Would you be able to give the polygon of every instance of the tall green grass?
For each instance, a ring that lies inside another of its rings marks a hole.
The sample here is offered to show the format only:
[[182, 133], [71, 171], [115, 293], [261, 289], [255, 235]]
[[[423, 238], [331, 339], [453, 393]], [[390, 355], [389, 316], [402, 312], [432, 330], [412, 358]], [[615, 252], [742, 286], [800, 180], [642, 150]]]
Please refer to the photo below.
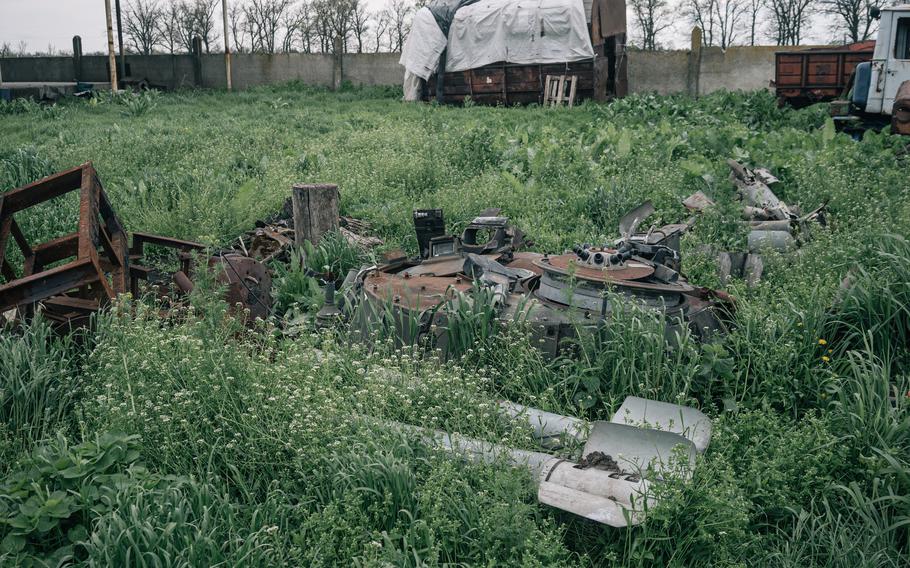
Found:
[[[164, 321], [149, 303], [123, 304], [99, 319], [88, 353], [39, 329], [0, 334], [4, 389], [0, 395], [0, 471], [6, 483], [22, 483], [12, 515], [31, 497], [45, 507], [52, 492], [64, 490], [71, 505], [78, 497], [53, 469], [33, 473], [34, 457], [106, 461], [100, 440], [118, 447], [127, 436], [129, 457], [82, 471], [86, 492], [104, 496], [104, 508], [82, 507], [44, 533], [27, 533], [25, 547], [0, 562], [56, 564], [58, 549], [86, 564], [206, 565], [576, 565], [593, 566], [892, 565], [908, 555], [907, 349], [908, 180], [898, 138], [870, 132], [860, 142], [831, 134], [822, 108], [781, 110], [768, 93], [660, 97], [646, 94], [564, 110], [404, 105], [388, 91], [347, 89], [336, 94], [289, 84], [233, 93], [185, 92], [140, 98], [102, 98], [50, 106], [22, 103], [0, 105], [0, 188], [10, 188], [91, 159], [126, 227], [222, 245], [281, 207], [295, 182], [338, 182], [343, 213], [367, 219], [390, 247], [416, 252], [411, 209], [442, 206], [453, 233], [486, 207], [498, 206], [546, 252], [559, 252], [576, 243], [609, 241], [623, 212], [650, 198], [658, 211], [648, 223], [676, 222], [689, 216], [679, 201], [699, 189], [722, 204], [702, 217], [683, 238], [683, 269], [693, 285], [719, 286], [711, 247], [740, 248], [744, 232], [735, 220], [726, 158], [769, 168], [782, 180], [775, 192], [806, 211], [829, 199], [830, 226], [811, 229], [798, 253], [766, 255], [761, 285], [724, 284], [737, 300], [732, 333], [704, 345], [684, 332], [668, 335], [658, 314], [622, 309], [598, 333], [579, 337], [572, 356], [549, 362], [536, 349], [521, 320], [498, 329], [487, 301], [453, 305], [448, 328], [432, 330], [451, 341], [457, 355], [445, 360], [423, 346], [393, 341], [400, 325], [416, 334], [427, 322], [414, 313], [401, 321], [378, 309], [372, 349], [347, 334], [319, 332], [302, 323], [291, 338], [266, 325], [247, 330], [201, 287], [188, 307]], [[614, 530], [537, 505], [528, 473], [499, 464], [468, 464], [381, 425], [393, 420], [530, 449], [537, 446], [527, 430], [500, 418], [494, 402], [502, 398], [588, 419], [604, 419], [630, 393], [698, 406], [714, 419], [715, 435], [690, 484], [671, 484], [643, 527]], [[341, 278], [358, 255], [336, 246], [278, 274], [275, 292], [284, 311], [321, 302], [308, 269]], [[18, 218], [30, 240], [39, 241], [73, 231], [77, 208], [65, 201]], [[839, 293], [839, 284], [849, 272], [853, 286]], [[16, 532], [0, 523], [0, 540]]]
[[[82, 380], [78, 375], [74, 342], [69, 338], [56, 336], [40, 319], [18, 331], [0, 331], [0, 424], [7, 434], [6, 451], [24, 452], [33, 448], [35, 444], [55, 435], [58, 431], [69, 431], [73, 426], [73, 407], [80, 395]], [[0, 466], [0, 473], [11, 466], [11, 462], [5, 461]]]

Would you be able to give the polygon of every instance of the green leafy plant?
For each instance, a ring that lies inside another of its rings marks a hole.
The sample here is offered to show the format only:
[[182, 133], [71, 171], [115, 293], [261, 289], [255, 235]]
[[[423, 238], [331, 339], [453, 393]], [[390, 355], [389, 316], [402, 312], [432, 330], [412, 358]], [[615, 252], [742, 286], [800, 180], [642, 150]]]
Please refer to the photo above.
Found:
[[0, 557], [12, 558], [46, 557], [48, 561], [62, 563], [73, 559], [76, 552], [74, 546], [86, 538], [91, 529], [91, 520], [108, 509], [110, 496], [119, 484], [131, 481], [144, 474], [144, 468], [134, 465], [139, 456], [136, 445], [137, 437], [117, 434], [103, 434], [92, 440], [71, 446], [62, 436], [36, 449], [23, 468], [7, 476], [0, 488], [0, 534], [2, 538]]
[[[13, 444], [21, 452], [30, 450], [35, 443], [53, 436], [59, 431], [68, 430], [74, 403], [79, 398], [80, 380], [76, 378], [72, 352], [75, 348], [70, 337], [58, 338], [43, 320], [37, 319], [18, 333], [0, 332], [0, 423], [4, 428], [9, 444]], [[0, 475], [11, 463], [5, 462], [0, 465]]]

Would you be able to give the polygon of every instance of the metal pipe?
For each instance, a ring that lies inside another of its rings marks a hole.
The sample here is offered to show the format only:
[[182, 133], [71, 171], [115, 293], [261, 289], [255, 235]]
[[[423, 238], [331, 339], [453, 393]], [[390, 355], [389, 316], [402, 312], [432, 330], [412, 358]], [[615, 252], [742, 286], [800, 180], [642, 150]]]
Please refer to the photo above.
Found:
[[514, 419], [522, 418], [530, 425], [534, 432], [534, 436], [538, 439], [542, 446], [550, 448], [557, 448], [565, 446], [569, 438], [582, 443], [587, 439], [589, 425], [583, 420], [574, 417], [564, 416], [515, 403], [503, 399], [499, 404], [500, 408], [509, 418]]
[[748, 248], [750, 252], [757, 252], [768, 248], [779, 251], [785, 251], [790, 249], [794, 245], [795, 241], [790, 232], [780, 231], [758, 230], [752, 230], [748, 235]]
[[461, 455], [473, 462], [493, 463], [501, 459], [515, 467], [527, 467], [538, 485], [538, 502], [614, 527], [624, 527], [642, 522], [646, 508], [655, 504], [655, 499], [649, 488], [650, 483], [639, 475], [589, 467], [582, 467], [578, 464], [546, 453], [523, 450], [436, 430], [393, 422], [386, 424], [400, 430], [419, 436], [425, 443]]
[[771, 231], [782, 231], [789, 232], [791, 228], [791, 222], [788, 220], [769, 220], [765, 221], [750, 221], [749, 224], [752, 230]]

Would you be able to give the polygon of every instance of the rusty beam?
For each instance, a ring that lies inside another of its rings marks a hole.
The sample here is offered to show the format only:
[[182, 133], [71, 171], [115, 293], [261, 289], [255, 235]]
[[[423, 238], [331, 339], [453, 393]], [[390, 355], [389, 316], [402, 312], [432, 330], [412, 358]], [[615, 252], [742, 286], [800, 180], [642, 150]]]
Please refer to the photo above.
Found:
[[41, 303], [58, 308], [64, 308], [76, 311], [91, 312], [99, 310], [99, 301], [94, 300], [61, 295], [48, 298]]
[[3, 194], [4, 204], [1, 216], [6, 217], [24, 209], [49, 200], [80, 188], [84, 168], [91, 168], [91, 162], [47, 177], [30, 184], [10, 191]]
[[36, 258], [34, 254], [25, 258], [23, 265], [23, 276], [27, 276], [31, 275], [35, 273], [36, 263]]
[[24, 235], [15, 220], [10, 215], [9, 219], [11, 222], [11, 234], [19, 247], [24, 257], [32, 256], [33, 252]]
[[[13, 218], [10, 216], [0, 220], [0, 266], [2, 266], [4, 270], [4, 277], [8, 279], [16, 278], [15, 273], [10, 277], [7, 271], [8, 264], [5, 259], [8, 242], [9, 237], [11, 233]], [[11, 266], [8, 270], [12, 271]]]
[[114, 270], [118, 269], [123, 267], [123, 258], [118, 253], [113, 242], [111, 237], [103, 227], [99, 232], [99, 239], [101, 247], [107, 256], [106, 260], [109, 266]]
[[73, 289], [97, 282], [102, 278], [92, 259], [80, 259], [46, 271], [12, 281], [0, 287], [0, 312], [26, 304], [31, 304], [49, 297], [58, 295]]
[[99, 199], [99, 211], [104, 222], [104, 226], [101, 232], [110, 244], [110, 254], [116, 257], [118, 266], [112, 271], [112, 278], [115, 290], [119, 293], [125, 293], [130, 290], [129, 253], [129, 245], [127, 235], [98, 179], [95, 174], [95, 183], [97, 187]]
[[11, 265], [4, 259], [0, 264], [0, 272], [7, 281], [14, 281], [17, 277]]
[[90, 257], [99, 277], [97, 283], [100, 285], [104, 295], [105, 295], [110, 299], [116, 299], [117, 293], [108, 281], [105, 274], [105, 270], [102, 266], [102, 261], [99, 257], [95, 249], [90, 249]]
[[38, 266], [36, 268], [74, 256], [78, 253], [78, 233], [73, 233], [40, 244], [35, 246], [33, 250], [36, 257]]
[[125, 232], [124, 228], [120, 222], [107, 196], [96, 175], [95, 180], [98, 185], [99, 199], [99, 211], [106, 224], [111, 232]]
[[131, 295], [135, 298], [139, 298], [139, 280], [144, 280], [148, 281], [150, 276], [154, 271], [153, 269], [143, 266], [134, 264], [130, 264], [129, 269], [129, 283]]
[[146, 244], [176, 249], [188, 252], [205, 250], [205, 245], [199, 243], [144, 233], [133, 232], [132, 235], [132, 245], [129, 252], [134, 255], [142, 255], [145, 243]]
[[94, 170], [88, 167], [82, 170], [81, 185], [80, 189], [78, 258], [89, 258], [92, 251], [96, 250], [98, 239], [98, 193], [94, 178]]

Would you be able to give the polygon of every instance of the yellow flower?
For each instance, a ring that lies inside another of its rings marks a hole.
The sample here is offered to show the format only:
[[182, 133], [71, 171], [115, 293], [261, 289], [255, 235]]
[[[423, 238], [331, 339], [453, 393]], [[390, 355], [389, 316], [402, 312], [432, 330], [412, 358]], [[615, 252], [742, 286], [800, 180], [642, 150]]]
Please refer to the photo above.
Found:
[[825, 362], [829, 362], [830, 360], [831, 359], [827, 356], [822, 356], [821, 359]]
[[819, 339], [818, 342], [818, 344], [823, 346], [827, 344], [827, 341], [824, 339]]

